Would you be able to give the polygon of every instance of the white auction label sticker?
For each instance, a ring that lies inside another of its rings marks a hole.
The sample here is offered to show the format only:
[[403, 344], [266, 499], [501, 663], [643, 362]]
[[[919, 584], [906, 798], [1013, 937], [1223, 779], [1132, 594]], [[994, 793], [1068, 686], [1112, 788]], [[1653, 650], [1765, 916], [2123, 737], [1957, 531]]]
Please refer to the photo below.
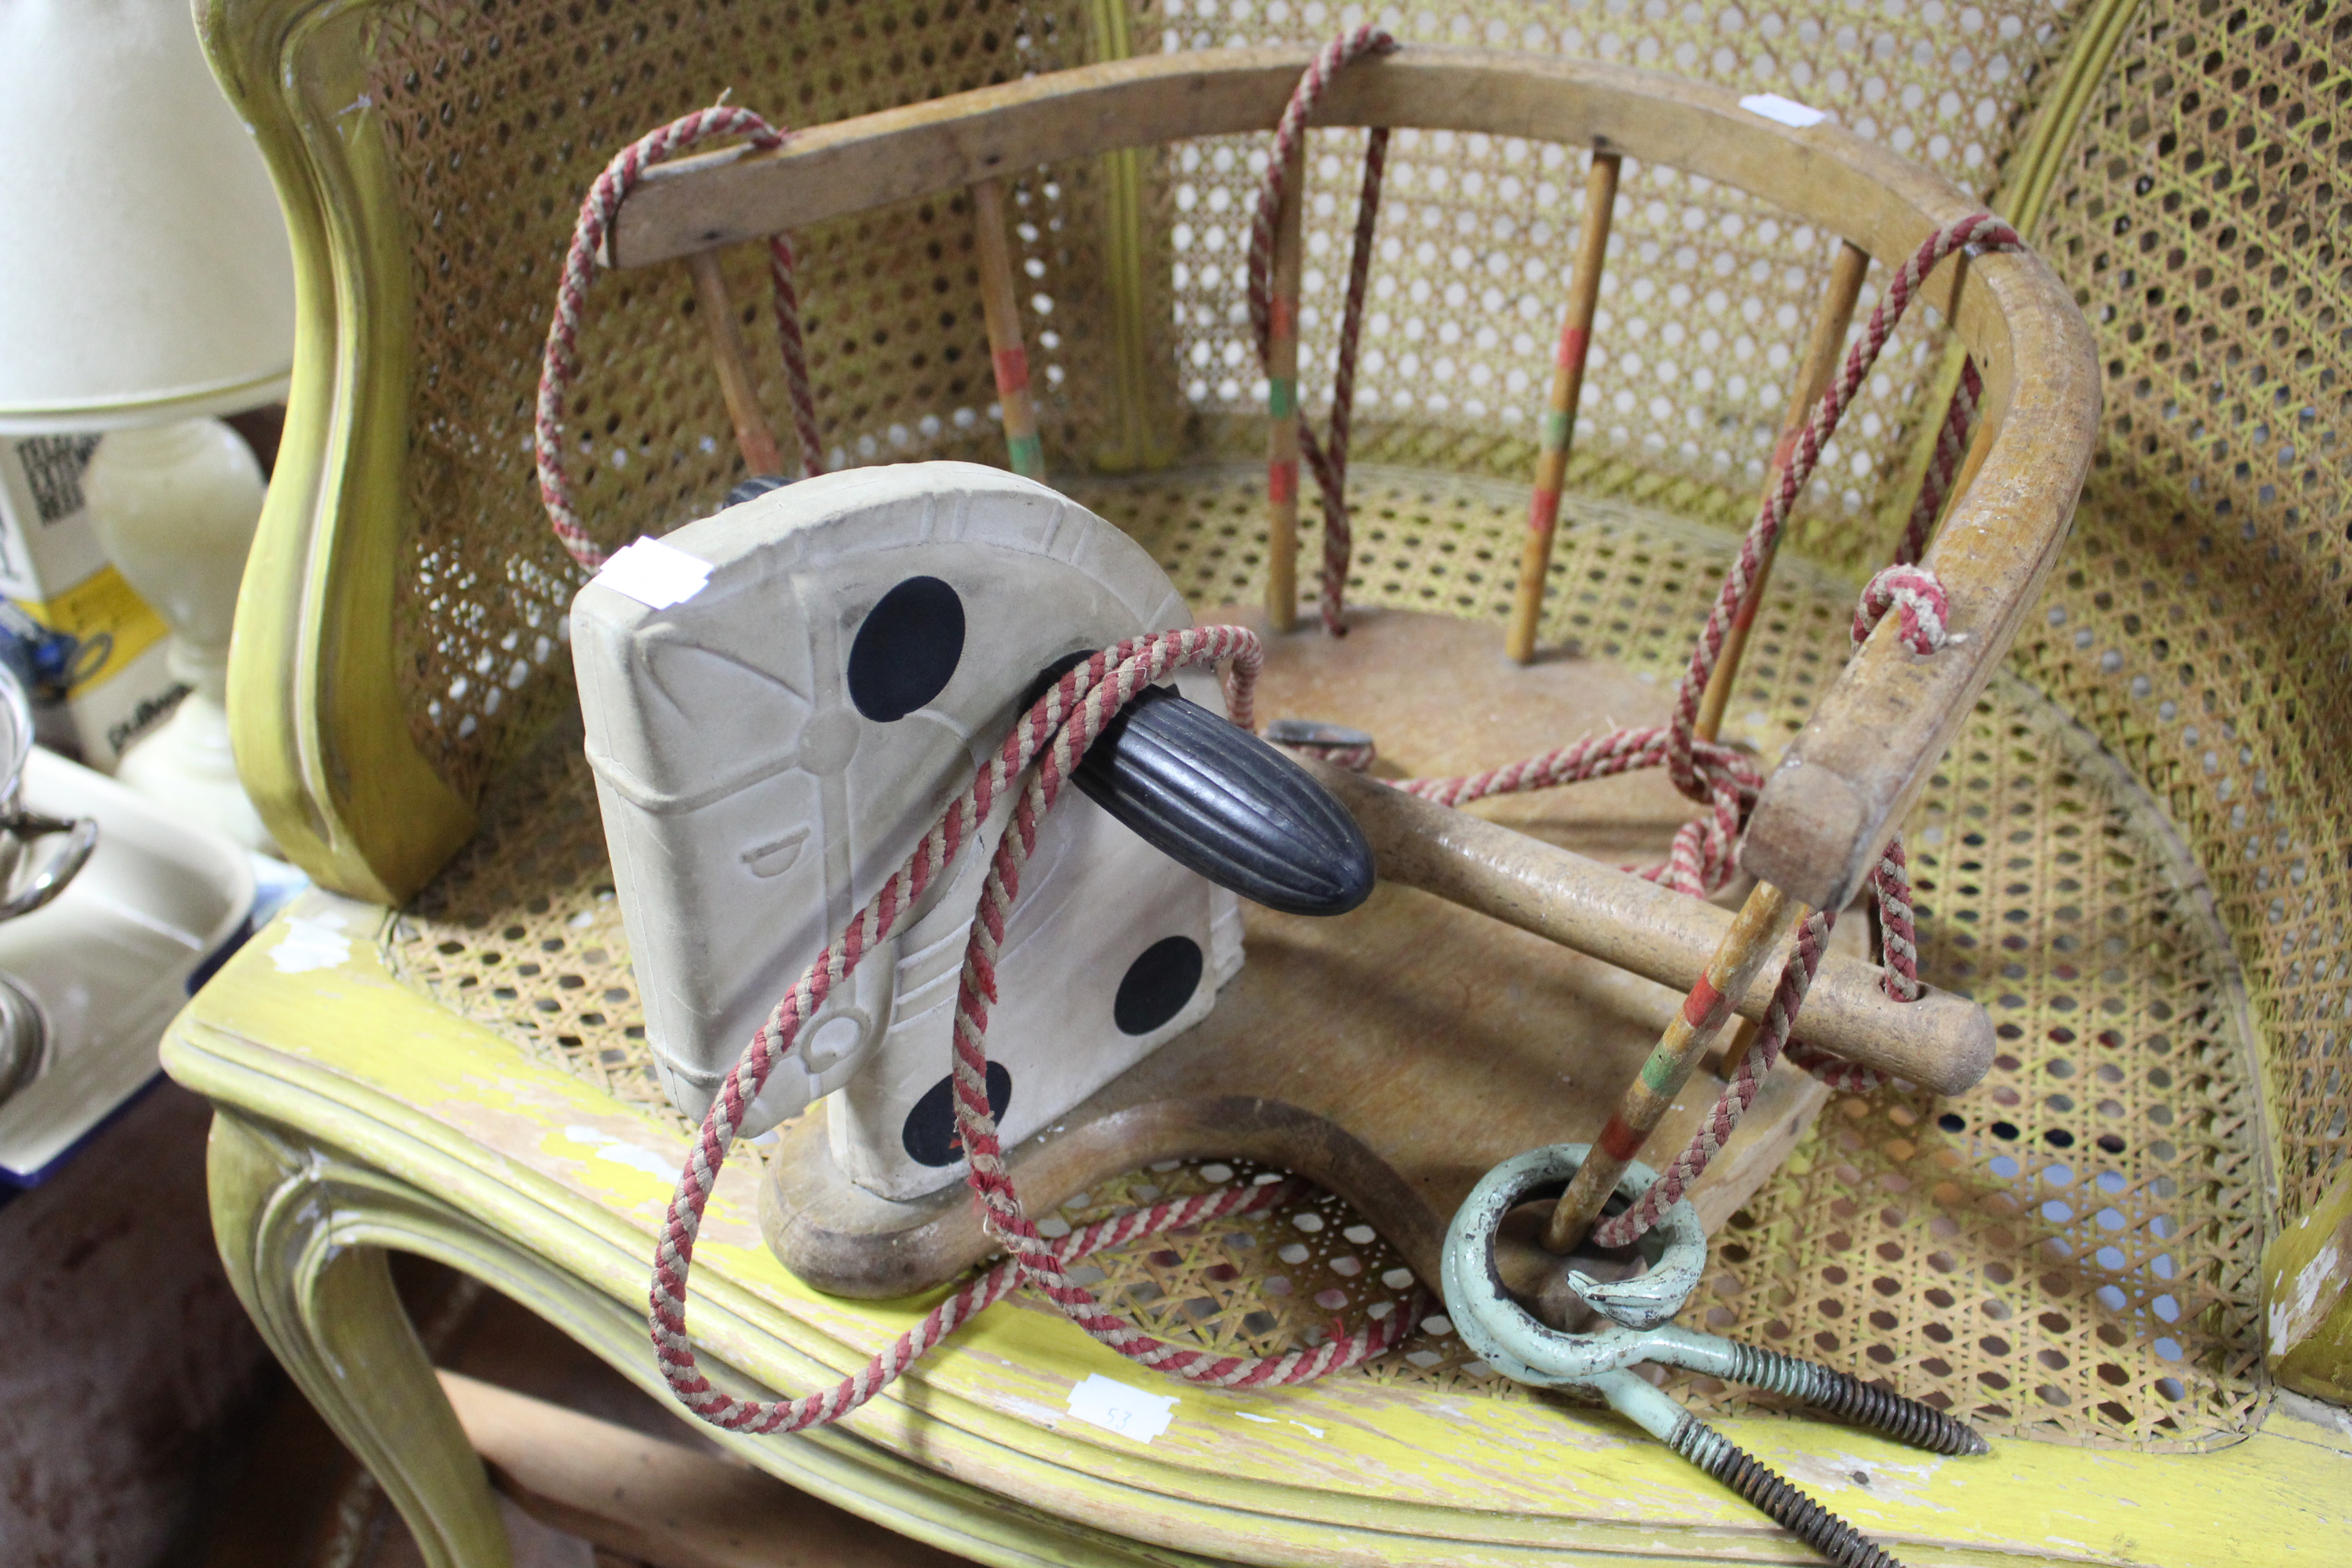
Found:
[[1759, 116], [1793, 128], [1809, 128], [1829, 118], [1827, 113], [1773, 93], [1748, 95], [1740, 100], [1740, 107]]
[[1110, 1432], [1148, 1444], [1166, 1431], [1171, 1424], [1171, 1413], [1179, 1402], [1178, 1397], [1156, 1394], [1095, 1373], [1072, 1388], [1067, 1399], [1068, 1411], [1074, 1417]]
[[713, 566], [662, 541], [646, 536], [609, 556], [593, 581], [656, 609], [666, 608], [690, 599], [707, 584]]

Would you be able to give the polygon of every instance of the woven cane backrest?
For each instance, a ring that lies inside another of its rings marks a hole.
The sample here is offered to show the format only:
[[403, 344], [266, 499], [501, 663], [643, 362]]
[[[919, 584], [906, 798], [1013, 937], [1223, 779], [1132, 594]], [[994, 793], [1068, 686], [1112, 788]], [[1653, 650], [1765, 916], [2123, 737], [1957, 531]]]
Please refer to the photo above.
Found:
[[[721, 12], [596, 9], [543, 0], [502, 5], [426, 0], [375, 7], [368, 76], [392, 189], [409, 235], [415, 365], [409, 394], [408, 524], [394, 580], [404, 720], [419, 749], [466, 797], [572, 701], [569, 655], [555, 634], [579, 579], [549, 533], [531, 475], [531, 409], [554, 282], [581, 196], [612, 152], [654, 125], [728, 94], [786, 126], [813, 124], [1084, 62], [1103, 47], [1083, 5], [736, 5]], [[989, 372], [966, 201], [920, 202], [800, 236], [814, 386], [835, 465], [923, 456], [993, 457]], [[572, 406], [572, 465], [582, 509], [618, 540], [663, 531], [707, 511], [741, 473], [684, 268], [623, 278], [598, 293], [582, 344], [585, 372]], [[1024, 258], [1058, 294], [1066, 327], [1046, 374], [1090, 386], [1108, 381], [1097, 286], [1103, 224], [1096, 170], [1084, 165], [1025, 185], [1020, 195]], [[773, 406], [782, 406], [760, 257], [730, 258], [730, 275]], [[1100, 434], [1100, 400], [1073, 397], [1059, 403], [1047, 437], [1060, 450], [1086, 449]]]
[[2040, 247], [2072, 285], [2100, 337], [2107, 395], [2104, 448], [2083, 503], [2071, 552], [2017, 660], [2139, 773], [2189, 845], [2236, 947], [2267, 1068], [2263, 1104], [2231, 1107], [2231, 1114], [2268, 1120], [2281, 1222], [2299, 1215], [2352, 1152], [2352, 821], [2346, 813], [2352, 725], [2352, 629], [2347, 576], [2352, 479], [2345, 456], [2352, 379], [2343, 180], [2352, 147], [2352, 15], [2337, 5], [2239, 6], [2201, 0], [2152, 0], [2134, 13], [2071, 146]]

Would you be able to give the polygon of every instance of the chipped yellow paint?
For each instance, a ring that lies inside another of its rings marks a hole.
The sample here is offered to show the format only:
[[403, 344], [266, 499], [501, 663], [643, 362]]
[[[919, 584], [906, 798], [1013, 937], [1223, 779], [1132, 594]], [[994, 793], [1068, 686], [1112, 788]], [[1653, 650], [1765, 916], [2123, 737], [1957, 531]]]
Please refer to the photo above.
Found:
[[[1575, 1557], [1789, 1562], [1804, 1554], [1759, 1515], [1606, 1412], [1547, 1400], [1500, 1402], [1343, 1378], [1299, 1389], [1238, 1395], [1166, 1384], [1101, 1348], [1041, 1305], [1022, 1300], [989, 1312], [847, 1424], [866, 1445], [959, 1483], [927, 1494], [925, 1533], [1007, 1561], [975, 1534], [991, 1494], [1175, 1552], [1281, 1562], [1520, 1563]], [[686, 1148], [677, 1132], [437, 1006], [386, 973], [375, 941], [383, 911], [313, 894], [235, 958], [173, 1026], [164, 1059], [173, 1076], [252, 1120], [286, 1126], [408, 1185], [559, 1272], [571, 1289], [640, 1309], [656, 1227]], [[2004, 1441], [1985, 1459], [1937, 1460], [1824, 1422], [1753, 1419], [1723, 1423], [1726, 1434], [1916, 1564], [2034, 1561], [2193, 1564], [2352, 1561], [2352, 1459], [2343, 1435], [2281, 1410], [2252, 1440], [2210, 1455], [2162, 1457]], [[707, 1352], [768, 1387], [801, 1391], [848, 1372], [908, 1328], [937, 1298], [875, 1304], [820, 1297], [783, 1271], [760, 1242], [751, 1161], [724, 1173], [698, 1247], [691, 1322]], [[1070, 1389], [1096, 1374], [1178, 1398], [1167, 1432], [1146, 1445], [1071, 1417]], [[826, 1495], [842, 1495], [839, 1447], [805, 1437], [731, 1440], [738, 1453], [803, 1484], [824, 1457]], [[342, 927], [353, 939], [343, 961], [283, 973], [269, 957], [291, 918]], [[595, 1346], [642, 1384], [654, 1382], [649, 1345], [620, 1339]], [[1132, 1561], [1070, 1536], [1049, 1561]]]
[[2265, 1356], [2271, 1373], [2281, 1384], [2312, 1396], [2340, 1402], [2352, 1401], [2352, 1163], [2339, 1168], [2318, 1201], [2268, 1243], [2263, 1259]]

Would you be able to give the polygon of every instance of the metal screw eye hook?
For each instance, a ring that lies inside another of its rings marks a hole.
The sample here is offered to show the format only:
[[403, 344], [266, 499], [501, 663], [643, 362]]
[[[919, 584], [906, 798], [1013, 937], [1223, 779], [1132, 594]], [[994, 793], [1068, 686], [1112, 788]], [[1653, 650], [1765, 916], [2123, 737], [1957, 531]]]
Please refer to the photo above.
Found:
[[[1529, 1197], [1565, 1189], [1590, 1147], [1570, 1144], [1533, 1151], [1496, 1166], [1473, 1190], [1449, 1227], [1442, 1266], [1446, 1310], [1465, 1344], [1494, 1367], [1521, 1383], [1590, 1391], [1834, 1562], [1853, 1568], [1900, 1568], [1884, 1549], [1680, 1406], [1630, 1369], [1643, 1362], [1684, 1368], [1793, 1397], [1815, 1409], [1909, 1446], [1951, 1456], [1986, 1454], [1989, 1446], [1974, 1430], [1932, 1408], [1811, 1362], [1675, 1326], [1668, 1321], [1686, 1303], [1705, 1270], [1706, 1238], [1688, 1201], [1676, 1202], [1636, 1245], [1648, 1268], [1636, 1279], [1603, 1283], [1572, 1271], [1565, 1282], [1611, 1325], [1591, 1333], [1563, 1334], [1538, 1322], [1511, 1297], [1495, 1263], [1494, 1242], [1505, 1216]], [[1617, 1192], [1630, 1201], [1639, 1199], [1658, 1178], [1637, 1162], [1622, 1176]]]

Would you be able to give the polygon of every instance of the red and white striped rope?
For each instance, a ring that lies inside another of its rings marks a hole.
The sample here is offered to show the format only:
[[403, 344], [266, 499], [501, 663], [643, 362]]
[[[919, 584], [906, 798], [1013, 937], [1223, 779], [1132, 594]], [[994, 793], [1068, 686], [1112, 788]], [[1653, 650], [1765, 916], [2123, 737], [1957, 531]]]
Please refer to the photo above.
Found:
[[1301, 410], [1297, 418], [1301, 450], [1316, 479], [1325, 520], [1319, 606], [1326, 630], [1334, 637], [1345, 636], [1344, 600], [1352, 552], [1352, 530], [1346, 498], [1346, 478], [1355, 376], [1381, 190], [1390, 132], [1385, 127], [1373, 129], [1368, 137], [1357, 226], [1352, 243], [1350, 267], [1335, 364], [1328, 437], [1318, 442]]
[[1384, 1352], [1401, 1340], [1421, 1310], [1418, 1295], [1388, 1319], [1318, 1345], [1272, 1357], [1230, 1356], [1158, 1340], [1106, 1309], [1073, 1278], [1024, 1212], [1005, 1164], [987, 1091], [984, 1039], [991, 1005], [998, 999], [995, 967], [1006, 921], [1040, 826], [1081, 755], [1114, 711], [1159, 675], [1134, 660], [1111, 672], [1116, 697], [1080, 706], [1035, 767], [993, 858], [965, 957], [956, 1011], [952, 1105], [959, 1134], [970, 1163], [970, 1182], [983, 1207], [983, 1223], [1022, 1268], [1024, 1278], [1098, 1342], [1139, 1363], [1188, 1381], [1218, 1387], [1273, 1386], [1311, 1380]]
[[[836, 1420], [872, 1399], [917, 1361], [982, 1310], [1009, 1295], [1022, 1282], [1019, 1261], [1007, 1257], [967, 1282], [865, 1367], [818, 1394], [769, 1407], [791, 1412], [768, 1423], [735, 1428], [782, 1435]], [[1147, 1236], [1277, 1207], [1302, 1194], [1302, 1184], [1290, 1180], [1266, 1185], [1232, 1186], [1108, 1218], [1069, 1234], [1054, 1244], [1057, 1258], [1066, 1268], [1099, 1250], [1125, 1245]]]
[[1982, 392], [1982, 380], [1971, 358], [1963, 357], [1959, 381], [1953, 393], [1910, 516], [1894, 558], [1895, 564], [1914, 563], [1924, 557], [1928, 535], [1937, 518], [1965, 458]]
[[[1345, 636], [1344, 596], [1353, 544], [1345, 492], [1355, 373], [1390, 131], [1381, 126], [1369, 134], [1333, 379], [1329, 434], [1318, 443], [1300, 405], [1296, 411], [1301, 452], [1316, 479], [1326, 521], [1318, 607], [1325, 627], [1333, 636]], [[1247, 305], [1260, 365], [1269, 367], [1272, 330], [1272, 259], [1276, 225], [1286, 199], [1304, 200], [1305, 192], [1286, 192], [1288, 164], [1303, 142], [1307, 119], [1340, 70], [1358, 58], [1385, 55], [1400, 47], [1387, 32], [1364, 24], [1342, 32], [1318, 51], [1303, 74], [1276, 127], [1254, 217], [1246, 265]]]
[[1910, 900], [1906, 854], [1899, 835], [1891, 837], [1872, 874], [1872, 884], [1877, 901], [1884, 966], [1881, 986], [1894, 999], [1906, 1003], [1917, 1000], [1920, 994], [1914, 911]]
[[1915, 653], [1927, 655], [1946, 646], [1951, 636], [1948, 629], [1948, 598], [1938, 579], [1916, 564], [1895, 564], [1884, 569], [1865, 586], [1852, 626], [1857, 647], [1890, 609], [1899, 616], [1899, 639]]
[[[606, 552], [583, 524], [572, 504], [563, 450], [566, 400], [578, 371], [579, 338], [585, 298], [604, 247], [622, 205], [647, 168], [710, 140], [740, 136], [760, 151], [782, 146], [786, 136], [749, 109], [718, 105], [677, 119], [622, 149], [598, 175], [581, 206], [563, 267], [543, 356], [535, 417], [535, 463], [541, 495], [554, 531], [578, 563], [592, 572], [603, 564]], [[804, 468], [812, 475], [823, 472], [821, 447], [793, 279], [793, 255], [788, 237], [780, 233], [768, 238], [774, 312], [788, 395]]]
[[1769, 493], [1726, 577], [1677, 691], [1668, 765], [1678, 787], [1692, 799], [1706, 799], [1696, 772], [1696, 732], [1699, 704], [1732, 624], [1826, 446], [1927, 276], [1948, 257], [1964, 248], [2009, 249], [2021, 244], [2010, 224], [1983, 212], [1948, 225], [1929, 236], [1896, 271], [1844, 360], [1841, 374], [1822, 394], [1774, 489]]
[[[1753, 758], [1733, 748], [1708, 742], [1696, 742], [1705, 811], [1677, 830], [1665, 863], [1625, 868], [1691, 896], [1707, 897], [1723, 887], [1735, 868], [1738, 828], [1762, 789], [1763, 779]], [[1674, 737], [1664, 725], [1616, 731], [1585, 738], [1550, 752], [1475, 774], [1401, 781], [1395, 787], [1442, 805], [1457, 805], [1486, 796], [1555, 786], [1665, 765]]]

